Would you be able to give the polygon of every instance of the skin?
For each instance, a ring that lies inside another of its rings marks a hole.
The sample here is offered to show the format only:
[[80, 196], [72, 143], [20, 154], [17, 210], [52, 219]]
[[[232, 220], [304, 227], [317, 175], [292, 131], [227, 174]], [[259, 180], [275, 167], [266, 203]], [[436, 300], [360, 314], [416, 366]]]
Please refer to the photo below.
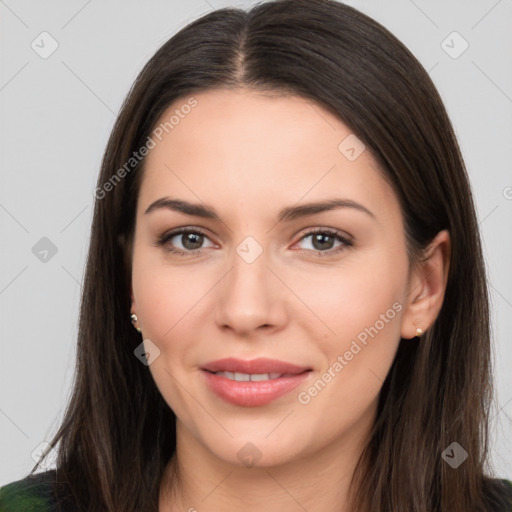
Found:
[[[137, 206], [132, 273], [132, 313], [136, 313], [143, 337], [157, 346], [161, 354], [148, 366], [159, 390], [177, 417], [177, 454], [169, 462], [160, 493], [160, 510], [237, 511], [345, 511], [347, 486], [375, 418], [378, 395], [396, 353], [400, 338], [414, 338], [418, 326], [425, 331], [434, 321], [442, 305], [448, 271], [450, 241], [448, 232], [442, 230], [430, 245], [426, 262], [409, 274], [402, 215], [396, 195], [383, 178], [368, 149], [352, 162], [337, 147], [352, 131], [334, 115], [308, 99], [238, 89], [210, 91], [193, 95], [198, 103], [148, 154]], [[224, 402], [209, 390], [199, 369], [206, 362], [226, 357], [245, 359], [269, 357], [313, 368], [302, 386], [264, 407], [242, 407]], [[298, 393], [307, 391], [350, 347], [355, 338], [397, 303], [400, 308], [324, 388], [306, 404], [298, 402]], [[282, 208], [337, 198], [349, 199], [366, 207], [374, 216], [353, 208], [339, 208], [279, 222], [276, 215]], [[207, 219], [161, 208], [145, 213], [149, 205], [164, 196], [210, 206], [221, 220]], [[180, 234], [158, 247], [154, 242], [165, 232], [181, 227], [202, 228], [206, 235], [201, 248], [194, 250]], [[351, 247], [331, 237], [319, 250], [310, 232], [315, 228], [328, 228], [351, 238]], [[247, 263], [235, 250], [250, 235], [264, 251], [253, 263]], [[236, 454], [250, 441], [262, 456], [254, 467], [246, 467]], [[171, 104], [162, 121], [187, 101], [187, 97]], [[180, 486], [168, 484], [173, 471], [180, 476]], [[168, 251], [172, 247], [190, 252], [182, 256]]]

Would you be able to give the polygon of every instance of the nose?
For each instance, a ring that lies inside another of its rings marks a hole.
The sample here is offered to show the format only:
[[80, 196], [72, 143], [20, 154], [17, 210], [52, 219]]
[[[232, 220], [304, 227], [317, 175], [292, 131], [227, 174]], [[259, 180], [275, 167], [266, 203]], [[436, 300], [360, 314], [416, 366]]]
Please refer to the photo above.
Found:
[[286, 287], [276, 278], [275, 269], [270, 270], [265, 252], [252, 263], [245, 262], [238, 254], [234, 254], [232, 268], [218, 285], [215, 303], [214, 317], [217, 324], [223, 330], [231, 330], [241, 336], [248, 336], [259, 330], [269, 332], [281, 329], [287, 322]]

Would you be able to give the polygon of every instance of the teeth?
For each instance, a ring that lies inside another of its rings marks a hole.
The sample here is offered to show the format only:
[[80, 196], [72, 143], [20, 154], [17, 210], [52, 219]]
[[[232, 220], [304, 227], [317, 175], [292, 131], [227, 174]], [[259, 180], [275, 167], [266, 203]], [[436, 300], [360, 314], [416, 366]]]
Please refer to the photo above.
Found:
[[283, 376], [283, 374], [277, 373], [256, 374], [238, 373], [223, 371], [220, 372], [215, 372], [216, 375], [232, 380], [243, 382], [251, 381], [253, 382], [257, 382], [275, 379], [279, 378]]
[[[277, 377], [269, 375], [270, 374], [254, 374], [250, 376], [251, 381], [263, 381], [275, 378], [277, 378]], [[271, 374], [274, 375], [276, 374]]]
[[275, 379], [279, 378], [283, 376], [283, 374], [277, 373], [270, 373], [268, 374], [254, 374], [249, 377], [251, 377], [250, 381], [262, 381]]

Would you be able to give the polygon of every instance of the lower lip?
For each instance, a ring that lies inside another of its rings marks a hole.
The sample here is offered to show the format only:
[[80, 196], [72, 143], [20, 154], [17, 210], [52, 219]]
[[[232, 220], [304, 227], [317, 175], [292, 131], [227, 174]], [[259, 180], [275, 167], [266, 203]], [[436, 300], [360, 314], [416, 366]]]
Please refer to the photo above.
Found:
[[236, 381], [202, 370], [203, 373], [211, 390], [222, 399], [229, 403], [240, 406], [247, 407], [254, 407], [266, 405], [286, 394], [290, 392], [301, 384], [309, 375], [309, 371], [290, 377], [284, 377], [257, 382], [245, 381]]

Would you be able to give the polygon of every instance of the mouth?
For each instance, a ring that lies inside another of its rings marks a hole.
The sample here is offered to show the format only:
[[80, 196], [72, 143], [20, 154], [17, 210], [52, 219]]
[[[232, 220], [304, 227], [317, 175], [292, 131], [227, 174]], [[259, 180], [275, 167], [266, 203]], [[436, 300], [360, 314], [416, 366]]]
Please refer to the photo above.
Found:
[[218, 372], [209, 372], [220, 377], [239, 382], [261, 382], [265, 381], [272, 380], [284, 377], [294, 377], [296, 374], [272, 373], [266, 373], [254, 374], [234, 372], [224, 371], [220, 371]]
[[231, 404], [246, 407], [263, 406], [289, 393], [303, 382], [313, 370], [310, 368], [272, 359], [262, 358], [251, 360], [242, 360], [230, 358], [209, 362], [201, 368], [203, 374], [210, 391], [223, 400]]

